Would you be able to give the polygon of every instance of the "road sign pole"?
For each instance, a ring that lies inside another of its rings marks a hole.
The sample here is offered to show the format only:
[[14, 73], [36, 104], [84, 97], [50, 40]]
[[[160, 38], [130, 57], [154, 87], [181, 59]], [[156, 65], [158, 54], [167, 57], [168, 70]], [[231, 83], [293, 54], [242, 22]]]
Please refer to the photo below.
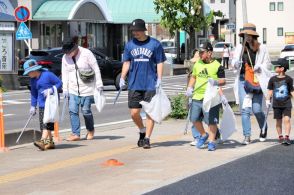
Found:
[[26, 40], [24, 40], [25, 43], [29, 49], [29, 55], [31, 53], [32, 49], [29, 42]]

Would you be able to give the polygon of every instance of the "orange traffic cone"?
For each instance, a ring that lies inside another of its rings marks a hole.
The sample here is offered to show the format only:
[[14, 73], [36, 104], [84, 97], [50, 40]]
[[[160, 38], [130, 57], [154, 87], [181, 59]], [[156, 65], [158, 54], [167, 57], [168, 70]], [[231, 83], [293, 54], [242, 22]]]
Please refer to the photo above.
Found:
[[117, 161], [119, 160], [114, 159], [110, 159], [108, 160], [104, 163], [101, 165], [106, 166], [123, 166], [124, 164], [124, 163]]

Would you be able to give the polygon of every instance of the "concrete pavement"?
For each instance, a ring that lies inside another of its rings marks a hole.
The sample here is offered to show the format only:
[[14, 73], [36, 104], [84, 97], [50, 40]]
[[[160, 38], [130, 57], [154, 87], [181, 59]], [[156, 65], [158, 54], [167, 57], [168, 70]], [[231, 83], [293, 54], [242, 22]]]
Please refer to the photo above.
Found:
[[[165, 121], [160, 125], [156, 125], [155, 132], [151, 139], [152, 145], [152, 149], [148, 150], [137, 148], [136, 144], [138, 137], [137, 129], [131, 123], [127, 126], [110, 130], [100, 131], [96, 133], [96, 139], [91, 141], [67, 142], [63, 141], [57, 144], [57, 149], [43, 152], [37, 150], [34, 146], [30, 145], [0, 154], [1, 163], [0, 172], [0, 194], [96, 194], [142, 194], [178, 181], [188, 177], [211, 169], [217, 167], [277, 145], [274, 119], [270, 115], [269, 118], [269, 125], [268, 140], [262, 143], [258, 141], [259, 132], [255, 118], [252, 116], [253, 143], [247, 146], [243, 146], [239, 143], [243, 140], [240, 118], [238, 115], [237, 120], [238, 131], [231, 138], [231, 139], [223, 144], [218, 145], [218, 149], [214, 152], [208, 152], [207, 149], [199, 150], [189, 145], [189, 143], [192, 139], [191, 135], [183, 135], [185, 124], [185, 120], [171, 120]], [[109, 159], [117, 159], [125, 164], [119, 167], [106, 167], [101, 164]]]

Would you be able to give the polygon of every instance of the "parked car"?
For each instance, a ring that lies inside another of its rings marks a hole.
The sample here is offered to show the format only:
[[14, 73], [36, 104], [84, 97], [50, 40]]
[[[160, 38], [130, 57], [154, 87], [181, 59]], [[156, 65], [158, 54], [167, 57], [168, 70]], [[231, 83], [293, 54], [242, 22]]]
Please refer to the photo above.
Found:
[[281, 52], [280, 57], [281, 58], [286, 58], [288, 60], [290, 57], [290, 60], [294, 60], [294, 44], [288, 44], [288, 46], [287, 44]]
[[213, 57], [219, 61], [221, 62], [223, 53], [224, 45], [227, 45], [230, 51], [230, 58], [232, 58], [234, 50], [234, 48], [232, 44], [233, 43], [227, 42], [219, 42], [215, 44], [213, 48]]
[[[63, 55], [62, 48], [54, 48], [50, 49], [36, 51], [32, 51], [30, 55], [20, 61], [19, 65], [18, 78], [19, 82], [21, 86], [29, 86], [29, 76], [23, 76], [23, 65], [25, 61], [30, 59], [34, 59], [41, 65], [51, 71], [59, 77], [61, 77], [61, 67], [62, 59]], [[95, 48], [90, 48], [97, 60], [101, 73], [102, 80], [104, 85], [115, 85], [116, 89], [119, 89], [119, 81], [121, 76], [122, 66], [122, 62], [112, 59], [107, 56]]]
[[175, 40], [173, 39], [164, 39], [160, 41], [163, 48], [175, 47]]
[[168, 62], [170, 63], [174, 63], [177, 57], [177, 48], [175, 47], [166, 47], [165, 49], [164, 47], [164, 52]]

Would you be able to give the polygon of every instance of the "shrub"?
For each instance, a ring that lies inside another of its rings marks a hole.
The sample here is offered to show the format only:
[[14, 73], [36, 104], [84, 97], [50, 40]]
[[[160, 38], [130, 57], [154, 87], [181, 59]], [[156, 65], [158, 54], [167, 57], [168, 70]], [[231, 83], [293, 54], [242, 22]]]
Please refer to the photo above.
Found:
[[179, 119], [183, 119], [187, 117], [188, 112], [187, 105], [187, 99], [184, 94], [179, 94], [179, 95], [172, 97], [171, 102], [172, 111], [170, 115], [171, 118]]

